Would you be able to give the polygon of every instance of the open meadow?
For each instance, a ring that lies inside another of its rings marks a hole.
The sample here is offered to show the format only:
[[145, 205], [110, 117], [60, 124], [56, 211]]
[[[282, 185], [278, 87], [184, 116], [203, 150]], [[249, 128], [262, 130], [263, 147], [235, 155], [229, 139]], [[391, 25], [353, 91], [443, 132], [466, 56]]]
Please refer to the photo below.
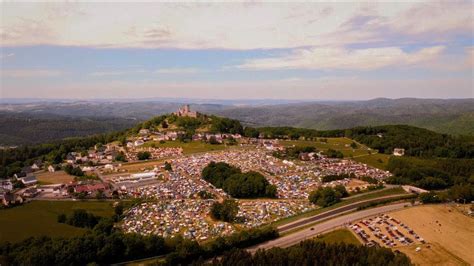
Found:
[[474, 265], [474, 219], [460, 212], [456, 207], [448, 205], [424, 205], [390, 213], [390, 215], [408, 225], [427, 241], [427, 244], [421, 246], [421, 251], [415, 252], [416, 246], [401, 247], [400, 250], [407, 253], [414, 262], [421, 265]]
[[69, 237], [75, 236], [83, 234], [86, 230], [57, 222], [57, 216], [63, 213], [68, 214], [72, 213], [74, 209], [84, 209], [96, 215], [107, 217], [113, 214], [112, 202], [88, 201], [33, 201], [19, 206], [8, 209], [0, 210], [0, 243], [7, 242], [17, 242], [32, 236]]
[[229, 147], [223, 144], [214, 145], [207, 143], [199, 141], [182, 142], [180, 141], [167, 141], [163, 143], [161, 143], [157, 141], [152, 141], [145, 143], [144, 146], [150, 146], [156, 148], [175, 148], [179, 147], [183, 148], [183, 153], [185, 154], [189, 154], [203, 152], [213, 151], [227, 149], [225, 148]]
[[355, 157], [352, 159], [355, 161], [366, 164], [370, 166], [385, 170], [386, 167], [390, 158], [390, 155], [378, 153], [374, 153], [372, 154], [368, 154]]
[[43, 171], [45, 172], [41, 172], [35, 173], [35, 174], [39, 182], [43, 184], [57, 184], [62, 183], [66, 184], [72, 181], [74, 181], [74, 176], [72, 176], [63, 171], [57, 171], [52, 173], [47, 171]]
[[302, 140], [289, 140], [281, 141], [281, 144], [285, 146], [293, 146], [291, 145], [300, 146], [312, 146], [319, 150], [324, 151], [331, 149], [335, 150], [340, 151], [344, 154], [344, 157], [355, 157], [357, 156], [368, 155], [369, 148], [357, 142], [358, 147], [354, 149], [350, 146], [354, 140], [342, 137], [339, 138], [326, 138], [327, 142], [316, 141]]

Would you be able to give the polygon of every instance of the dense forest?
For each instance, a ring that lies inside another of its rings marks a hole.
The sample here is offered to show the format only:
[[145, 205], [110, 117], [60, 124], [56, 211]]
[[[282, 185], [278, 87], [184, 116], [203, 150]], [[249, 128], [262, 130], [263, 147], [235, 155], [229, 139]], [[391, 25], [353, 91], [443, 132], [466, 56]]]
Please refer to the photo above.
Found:
[[[463, 158], [474, 158], [474, 143], [468, 138], [451, 136], [430, 131], [425, 129], [404, 125], [387, 125], [389, 126], [366, 127], [359, 127], [342, 130], [336, 130], [320, 131], [308, 129], [285, 127], [272, 127], [256, 128], [259, 134], [269, 138], [294, 139], [299, 139], [301, 138], [313, 140], [317, 138], [338, 137], [346, 137], [351, 138], [383, 153], [391, 154], [394, 148], [405, 148], [405, 155], [420, 157]], [[246, 129], [245, 132], [250, 132], [250, 129]]]
[[395, 253], [389, 249], [385, 248], [380, 248], [350, 245], [342, 243], [332, 244], [327, 244], [310, 240], [306, 240], [294, 246], [285, 249], [279, 248], [273, 248], [269, 250], [258, 250], [254, 255], [244, 250], [234, 249], [225, 253], [218, 259], [213, 260], [211, 264], [200, 261], [196, 262], [197, 265], [220, 265], [224, 266], [251, 265], [292, 265], [296, 266], [311, 265], [408, 265], [412, 265], [409, 259], [406, 255], [399, 253]]
[[0, 146], [35, 144], [49, 142], [65, 138], [80, 137], [121, 130], [131, 127], [138, 122], [131, 119], [111, 117], [75, 117], [54, 115], [16, 114], [0, 112]]
[[238, 168], [223, 162], [210, 162], [202, 171], [202, 178], [218, 188], [222, 188], [227, 193], [233, 197], [238, 198], [249, 198], [268, 197], [272, 198], [276, 197], [276, 187], [270, 184], [263, 175], [255, 171], [243, 172]]
[[474, 198], [474, 159], [446, 159], [442, 158], [432, 159], [427, 159], [399, 157], [393, 157], [389, 160], [387, 168], [394, 176], [386, 180], [388, 183], [397, 184], [411, 184], [429, 190], [437, 190], [449, 188], [448, 192], [445, 196], [445, 200], [456, 200], [463, 199], [470, 200]]
[[425, 129], [404, 125], [388, 125], [390, 126], [366, 127], [359, 127], [345, 130], [345, 136], [356, 140], [372, 148], [376, 149], [382, 153], [392, 153], [394, 148], [405, 148], [405, 155], [423, 157], [463, 158], [474, 158], [474, 144], [465, 142], [460, 138], [456, 138], [449, 135], [436, 133]]

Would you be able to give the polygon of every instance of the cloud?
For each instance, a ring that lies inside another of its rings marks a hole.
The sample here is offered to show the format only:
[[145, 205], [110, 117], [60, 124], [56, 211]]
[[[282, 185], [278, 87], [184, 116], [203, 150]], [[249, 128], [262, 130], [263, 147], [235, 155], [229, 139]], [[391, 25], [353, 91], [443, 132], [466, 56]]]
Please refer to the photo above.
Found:
[[330, 70], [338, 69], [347, 70], [371, 70], [391, 66], [404, 66], [415, 65], [428, 62], [435, 59], [440, 55], [444, 48], [443, 46], [432, 46], [412, 53], [408, 53], [397, 47], [389, 47], [361, 49], [350, 50], [342, 48], [315, 48], [294, 50], [290, 54], [266, 58], [254, 59], [247, 60], [242, 64], [237, 66], [237, 68], [246, 69], [267, 70], [274, 69], [307, 69]]
[[142, 70], [130, 70], [120, 71], [114, 70], [116, 71], [98, 71], [90, 73], [91, 76], [99, 77], [110, 76], [119, 76], [133, 74], [145, 73], [148, 71]]
[[10, 53], [8, 54], [4, 54], [0, 55], [0, 59], [6, 59], [6, 58], [15, 56], [15, 54], [14, 53]]
[[259, 49], [333, 46], [340, 47], [355, 43], [367, 43], [385, 41], [395, 42], [412, 38], [429, 42], [436, 40], [446, 41], [459, 36], [472, 37], [473, 6], [471, 1], [451, 1], [438, 3], [424, 2], [374, 3], [339, 2], [327, 3], [216, 3], [209, 4], [197, 3], [28, 3], [1, 2], [3, 14], [0, 32], [2, 46], [42, 45], [84, 46], [106, 48], [126, 47], [145, 48], [218, 49]]
[[155, 73], [160, 74], [194, 74], [200, 72], [200, 70], [196, 68], [163, 68], [161, 69], [157, 69], [155, 72]]
[[12, 69], [8, 70], [2, 70], [0, 71], [0, 75], [1, 77], [12, 78], [49, 78], [56, 77], [60, 76], [64, 74], [62, 71], [49, 69]]

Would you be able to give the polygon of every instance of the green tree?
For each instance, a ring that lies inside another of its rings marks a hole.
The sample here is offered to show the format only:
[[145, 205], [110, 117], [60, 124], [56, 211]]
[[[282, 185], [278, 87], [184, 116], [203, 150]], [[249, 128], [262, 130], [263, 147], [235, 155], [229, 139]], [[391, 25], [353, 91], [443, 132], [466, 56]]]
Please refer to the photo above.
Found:
[[166, 171], [172, 171], [172, 167], [171, 163], [170, 163], [167, 161], [165, 161], [164, 168]]
[[326, 207], [334, 204], [340, 201], [340, 200], [342, 196], [340, 192], [330, 187], [321, 187], [316, 190], [310, 193], [309, 197], [308, 198], [311, 203], [318, 205], [322, 207]]
[[138, 152], [137, 155], [138, 159], [141, 160], [148, 160], [151, 156], [150, 152], [146, 151], [142, 152]]
[[236, 216], [239, 210], [239, 208], [238, 203], [234, 200], [225, 199], [222, 203], [216, 202], [212, 205], [211, 210], [211, 215], [214, 219], [221, 220], [227, 222], [231, 222], [235, 221]]

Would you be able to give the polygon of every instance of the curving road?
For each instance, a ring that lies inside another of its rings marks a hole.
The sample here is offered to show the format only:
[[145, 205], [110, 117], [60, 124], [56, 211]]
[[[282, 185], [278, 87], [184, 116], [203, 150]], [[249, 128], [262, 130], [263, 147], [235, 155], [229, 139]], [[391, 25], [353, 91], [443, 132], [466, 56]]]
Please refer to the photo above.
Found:
[[279, 247], [284, 248], [297, 244], [302, 241], [311, 238], [313, 238], [320, 234], [337, 228], [358, 220], [368, 217], [404, 208], [406, 206], [410, 206], [410, 203], [399, 203], [395, 204], [389, 205], [384, 206], [360, 211], [337, 217], [320, 223], [313, 226], [313, 227], [302, 230], [296, 232], [270, 241], [265, 242], [256, 246], [246, 249], [253, 253], [259, 249], [267, 249], [275, 247]]

